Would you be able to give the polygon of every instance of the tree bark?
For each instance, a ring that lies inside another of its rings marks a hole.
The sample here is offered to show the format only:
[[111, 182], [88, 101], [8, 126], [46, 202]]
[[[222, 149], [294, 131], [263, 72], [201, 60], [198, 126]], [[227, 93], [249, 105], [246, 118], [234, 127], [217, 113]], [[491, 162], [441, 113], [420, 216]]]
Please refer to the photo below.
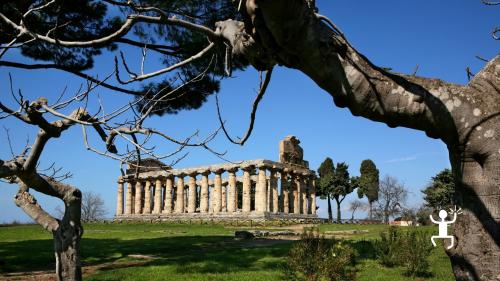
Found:
[[72, 281], [78, 281], [82, 280], [82, 275], [80, 257], [80, 241], [83, 233], [83, 229], [80, 222], [81, 212], [81, 193], [78, 189], [74, 189], [65, 201], [65, 213], [57, 230], [53, 232], [54, 244], [56, 263], [56, 272], [57, 280]]
[[339, 201], [338, 197], [335, 197], [335, 198], [337, 205], [337, 223], [341, 223], [341, 211], [340, 207], [341, 205], [341, 201]]
[[329, 222], [333, 222], [333, 217], [331, 203], [331, 199], [329, 194], [327, 195], [328, 209], [328, 218]]
[[391, 127], [401, 126], [424, 131], [429, 137], [441, 139], [448, 147], [454, 176], [457, 183], [456, 197], [464, 211], [454, 225], [454, 234], [458, 240], [456, 246], [447, 252], [451, 259], [455, 276], [459, 280], [499, 280], [500, 270], [500, 136], [500, 55], [494, 58], [465, 86], [445, 82], [441, 80], [391, 73], [374, 65], [348, 43], [343, 34], [326, 22], [324, 18], [316, 13], [311, 1], [299, 0], [246, 0], [241, 11], [244, 23], [229, 21], [216, 23], [220, 33], [233, 45], [233, 54], [245, 56], [257, 70], [265, 70], [277, 64], [296, 69], [306, 74], [330, 95], [337, 106], [348, 108], [353, 115], [384, 123]]

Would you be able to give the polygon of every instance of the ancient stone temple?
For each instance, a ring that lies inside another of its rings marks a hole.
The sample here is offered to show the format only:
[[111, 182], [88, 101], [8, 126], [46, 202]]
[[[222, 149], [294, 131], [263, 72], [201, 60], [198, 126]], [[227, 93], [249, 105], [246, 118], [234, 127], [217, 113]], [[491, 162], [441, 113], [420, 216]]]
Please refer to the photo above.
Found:
[[308, 166], [308, 162], [303, 160], [303, 149], [299, 146], [300, 141], [295, 136], [289, 136], [280, 142], [279, 162], [264, 159], [243, 161], [236, 164], [225, 163], [191, 168], [173, 169], [156, 160], [144, 158], [139, 165], [130, 164], [125, 176], [118, 179], [116, 220], [241, 220], [281, 220], [285, 219], [304, 220], [317, 218], [316, 213], [315, 174]]

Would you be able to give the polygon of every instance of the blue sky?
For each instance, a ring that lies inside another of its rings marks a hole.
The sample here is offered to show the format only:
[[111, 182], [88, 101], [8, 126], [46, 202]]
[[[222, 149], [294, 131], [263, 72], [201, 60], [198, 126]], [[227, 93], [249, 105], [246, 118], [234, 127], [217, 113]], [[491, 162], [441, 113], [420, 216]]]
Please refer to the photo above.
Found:
[[[427, 138], [423, 132], [402, 128], [390, 129], [386, 125], [351, 116], [348, 110], [335, 107], [330, 96], [324, 92], [307, 77], [298, 71], [278, 67], [274, 72], [272, 81], [258, 111], [254, 132], [245, 146], [232, 145], [222, 134], [212, 142], [211, 146], [220, 151], [227, 151], [226, 158], [233, 160], [265, 159], [278, 160], [278, 143], [285, 135], [296, 135], [301, 141], [305, 158], [315, 170], [327, 155], [337, 162], [348, 162], [352, 176], [358, 174], [361, 161], [368, 158], [373, 160], [380, 170], [381, 176], [388, 174], [399, 178], [411, 192], [407, 205], [416, 206], [422, 202], [421, 190], [437, 172], [449, 166], [448, 154], [445, 145], [440, 141]], [[337, 1], [317, 0], [320, 12], [333, 20], [356, 47], [377, 65], [393, 68], [397, 72], [410, 73], [419, 64], [418, 75], [438, 78], [461, 84], [468, 83], [465, 69], [468, 65], [474, 73], [479, 71], [484, 64], [476, 55], [489, 59], [498, 54], [498, 42], [490, 37], [491, 30], [500, 23], [500, 7], [482, 5], [480, 0], [412, 1]], [[119, 163], [85, 151], [80, 128], [75, 127], [48, 145], [42, 158], [42, 168], [53, 162], [74, 174], [68, 181], [85, 191], [92, 191], [102, 195], [111, 216], [115, 209], [116, 180], [119, 175]], [[244, 72], [235, 72], [234, 77], [223, 81], [220, 96], [223, 115], [233, 136], [240, 136], [245, 132], [258, 81], [258, 73], [251, 68]], [[8, 72], [12, 74], [16, 88], [21, 88], [25, 96], [31, 98], [45, 96], [53, 100], [67, 85], [69, 93], [76, 91], [82, 81], [67, 74], [55, 71], [42, 71], [32, 72], [0, 68], [0, 98], [12, 106], [9, 95]], [[146, 123], [176, 137], [186, 137], [199, 128], [200, 136], [207, 135], [218, 127], [214, 96], [198, 110], [182, 112], [176, 115], [150, 118]], [[13, 202], [16, 186], [0, 183], [0, 222], [30, 220]], [[23, 148], [27, 134], [33, 139], [35, 130], [25, 127], [13, 119], [1, 121], [1, 125], [10, 129], [11, 137], [17, 140], [13, 149], [18, 152]], [[220, 159], [201, 149], [191, 149], [188, 156], [177, 167], [220, 163]], [[106, 107], [110, 109], [128, 101], [128, 96], [98, 89]], [[111, 71], [112, 62], [109, 53], [99, 58], [91, 73], [107, 74]], [[0, 159], [8, 159], [10, 154], [4, 129], [0, 127]], [[51, 212], [59, 204], [57, 200], [36, 193], [39, 203]], [[175, 147], [162, 141], [154, 141], [159, 152], [168, 152]], [[139, 61], [138, 53], [129, 51], [128, 56], [132, 64]], [[326, 204], [323, 200], [320, 204], [319, 216], [326, 216]], [[152, 70], [160, 66], [152, 57], [147, 68]], [[18, 54], [12, 53], [5, 59], [22, 61]], [[344, 203], [344, 209], [355, 196], [354, 192]], [[345, 211], [342, 217], [351, 217]]]

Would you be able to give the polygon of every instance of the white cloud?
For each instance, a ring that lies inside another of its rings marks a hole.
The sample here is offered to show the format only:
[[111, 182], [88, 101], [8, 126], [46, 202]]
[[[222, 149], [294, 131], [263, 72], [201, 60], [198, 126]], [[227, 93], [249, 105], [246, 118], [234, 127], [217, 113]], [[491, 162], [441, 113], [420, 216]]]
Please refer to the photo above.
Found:
[[413, 161], [417, 159], [417, 156], [408, 156], [406, 157], [391, 159], [383, 162], [386, 163], [397, 163], [402, 162]]

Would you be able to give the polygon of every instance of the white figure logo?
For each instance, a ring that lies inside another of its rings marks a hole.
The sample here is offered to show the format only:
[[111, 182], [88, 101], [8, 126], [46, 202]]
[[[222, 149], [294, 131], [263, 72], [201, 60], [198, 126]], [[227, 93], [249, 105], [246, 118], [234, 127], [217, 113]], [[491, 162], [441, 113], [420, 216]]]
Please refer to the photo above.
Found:
[[451, 239], [451, 244], [447, 248], [447, 249], [451, 249], [454, 245], [454, 236], [452, 235], [448, 235], [448, 230], [447, 228], [449, 224], [453, 224], [456, 220], [457, 216], [457, 214], [461, 214], [462, 212], [461, 208], [457, 210], [456, 205], [453, 210], [450, 207], [450, 211], [453, 215], [453, 219], [450, 221], [445, 221], [445, 217], [446, 219], [448, 215], [448, 212], [444, 210], [440, 210], [439, 212], [439, 216], [441, 219], [440, 221], [436, 221], [432, 216], [432, 214], [430, 215], [430, 219], [433, 223], [438, 224], [439, 230], [439, 235], [435, 236], [435, 235], [431, 237], [431, 241], [434, 247], [436, 247], [436, 244], [434, 240], [435, 238], [450, 239]]

